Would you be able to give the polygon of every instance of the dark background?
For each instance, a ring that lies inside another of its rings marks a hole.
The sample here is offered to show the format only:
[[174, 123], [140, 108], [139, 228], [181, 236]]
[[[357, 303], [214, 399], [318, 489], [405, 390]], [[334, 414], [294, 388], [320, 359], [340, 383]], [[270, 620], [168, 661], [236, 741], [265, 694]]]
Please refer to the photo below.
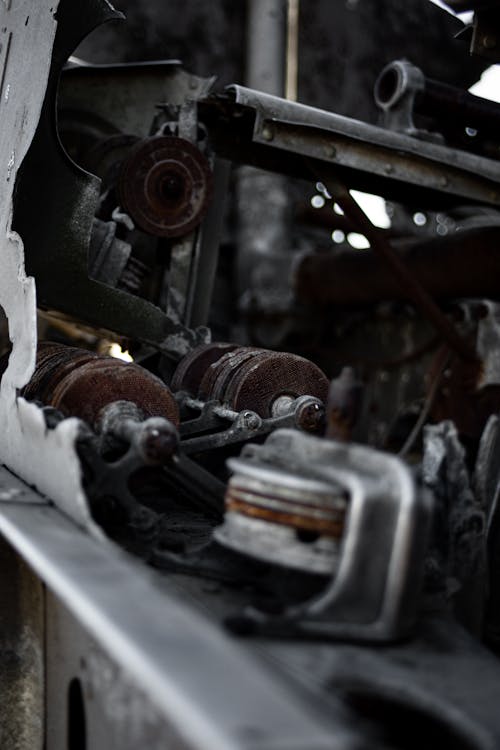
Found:
[[[377, 122], [377, 113], [372, 100], [373, 84], [380, 70], [393, 59], [404, 57], [423, 69], [427, 75], [468, 89], [488, 64], [469, 56], [467, 43], [454, 39], [454, 35], [463, 26], [460, 22], [427, 0], [300, 0], [299, 66], [299, 101], [371, 122]], [[127, 15], [127, 22], [110, 23], [95, 32], [78, 50], [77, 55], [94, 62], [132, 61], [165, 58], [182, 60], [188, 70], [202, 76], [217, 75], [219, 88], [231, 82], [243, 83], [246, 2], [241, 0], [116, 0], [113, 5]]]

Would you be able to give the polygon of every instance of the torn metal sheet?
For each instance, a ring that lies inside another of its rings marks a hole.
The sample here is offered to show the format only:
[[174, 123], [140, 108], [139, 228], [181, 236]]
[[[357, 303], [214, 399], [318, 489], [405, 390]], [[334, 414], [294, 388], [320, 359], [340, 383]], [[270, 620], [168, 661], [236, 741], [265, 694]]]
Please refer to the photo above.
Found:
[[8, 318], [9, 334], [13, 347], [8, 367], [2, 379], [0, 393], [0, 460], [43, 493], [47, 495], [79, 523], [88, 527], [91, 521], [81, 483], [80, 466], [74, 447], [78, 426], [77, 420], [66, 420], [53, 430], [48, 432], [41, 410], [17, 397], [17, 393], [29, 380], [34, 370], [37, 338], [35, 281], [25, 274], [23, 239], [11, 229], [14, 187], [18, 170], [30, 146], [40, 117], [51, 61], [51, 56], [57, 25], [56, 14], [59, 2], [52, 0], [38, 0], [34, 3], [14, 1], [0, 4], [0, 114], [2, 125], [0, 132], [0, 156], [2, 188], [0, 192], [0, 263], [3, 271], [0, 277], [0, 303]]

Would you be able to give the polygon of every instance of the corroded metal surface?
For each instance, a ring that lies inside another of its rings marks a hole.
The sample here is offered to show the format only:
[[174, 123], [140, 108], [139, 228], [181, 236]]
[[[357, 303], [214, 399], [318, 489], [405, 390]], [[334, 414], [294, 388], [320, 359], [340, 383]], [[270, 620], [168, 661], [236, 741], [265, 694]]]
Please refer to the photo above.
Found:
[[213, 190], [212, 176], [208, 160], [190, 141], [174, 136], [149, 138], [135, 146], [123, 165], [119, 183], [119, 193], [123, 206], [142, 229], [152, 235], [163, 237], [180, 237], [192, 231], [199, 225], [207, 211]]
[[79, 417], [93, 426], [97, 425], [104, 408], [115, 401], [130, 401], [139, 408], [144, 418], [156, 416], [166, 418], [175, 424], [179, 423], [178, 407], [168, 387], [157, 377], [135, 364], [128, 363], [81, 349], [43, 341], [38, 348], [37, 365], [32, 378], [23, 390], [24, 397], [28, 400], [37, 400], [60, 411], [65, 416]]

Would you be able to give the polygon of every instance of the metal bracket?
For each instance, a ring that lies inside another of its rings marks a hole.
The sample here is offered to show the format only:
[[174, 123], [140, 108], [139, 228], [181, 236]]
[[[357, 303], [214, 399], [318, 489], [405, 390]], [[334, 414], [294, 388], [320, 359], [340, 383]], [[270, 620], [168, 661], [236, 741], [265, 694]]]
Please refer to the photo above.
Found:
[[338, 443], [304, 435], [291, 430], [281, 430], [272, 434], [264, 446], [252, 449], [253, 461], [265, 466], [282, 464], [285, 459], [302, 475], [329, 482], [335, 487], [342, 487], [348, 494], [348, 509], [345, 529], [341, 544], [339, 565], [325, 591], [319, 596], [296, 606], [288, 607], [281, 615], [271, 615], [251, 607], [243, 614], [259, 632], [275, 635], [291, 635], [364, 641], [391, 641], [407, 635], [414, 623], [431, 510], [430, 494], [416, 490], [410, 471], [399, 459], [364, 446]]

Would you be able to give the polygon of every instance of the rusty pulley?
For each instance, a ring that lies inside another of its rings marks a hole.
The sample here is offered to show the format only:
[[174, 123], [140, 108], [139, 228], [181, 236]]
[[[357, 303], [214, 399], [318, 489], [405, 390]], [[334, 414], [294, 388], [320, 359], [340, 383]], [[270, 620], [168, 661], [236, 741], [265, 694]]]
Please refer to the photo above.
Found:
[[175, 136], [157, 136], [142, 141], [134, 147], [123, 163], [118, 184], [118, 191], [122, 207], [139, 227], [149, 234], [160, 237], [176, 238], [187, 234], [198, 226], [206, 214], [213, 190], [213, 180], [209, 162], [203, 153], [191, 142]]
[[60, 411], [65, 416], [76, 416], [86, 421], [93, 427], [97, 425], [104, 408], [113, 402], [122, 401], [132, 402], [139, 408], [144, 418], [163, 417], [177, 426], [180, 422], [177, 404], [171, 392], [162, 381], [140, 366], [85, 350], [50, 342], [41, 342], [38, 347], [36, 369], [30, 381], [25, 387], [22, 394], [26, 399], [39, 401]]
[[328, 391], [328, 380], [322, 371], [314, 364], [308, 360], [291, 353], [276, 352], [252, 347], [238, 347], [225, 343], [196, 348], [180, 363], [172, 381], [172, 389], [177, 390], [185, 390], [205, 401], [220, 401], [236, 411], [249, 409], [264, 417], [270, 417], [273, 413], [273, 405], [280, 396], [287, 396], [294, 399], [304, 395], [309, 395], [326, 402]]

